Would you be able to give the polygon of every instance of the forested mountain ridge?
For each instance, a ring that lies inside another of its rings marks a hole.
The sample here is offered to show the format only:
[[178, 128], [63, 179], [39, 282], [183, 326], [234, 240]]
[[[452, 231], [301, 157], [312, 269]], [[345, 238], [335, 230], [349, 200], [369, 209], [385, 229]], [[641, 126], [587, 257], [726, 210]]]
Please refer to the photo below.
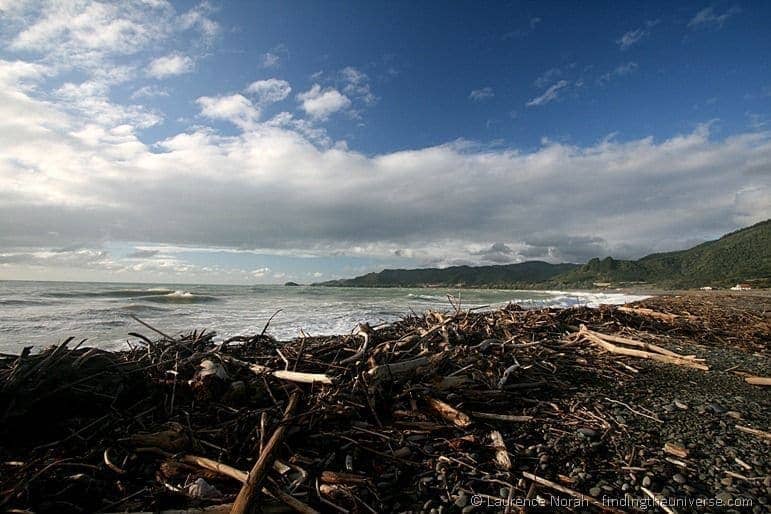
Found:
[[432, 287], [546, 288], [559, 287], [588, 288], [607, 285], [616, 286], [642, 284], [659, 287], [686, 288], [707, 286], [720, 287], [730, 286], [740, 282], [748, 282], [756, 287], [767, 287], [771, 282], [771, 219], [725, 235], [719, 239], [706, 242], [686, 250], [652, 254], [637, 260], [619, 260], [608, 257], [603, 259], [595, 258], [583, 265], [567, 263], [552, 264], [541, 261], [530, 261], [514, 264], [486, 266], [456, 266], [445, 268], [407, 269], [388, 269], [354, 278], [337, 280], [316, 284], [324, 286], [369, 287]]

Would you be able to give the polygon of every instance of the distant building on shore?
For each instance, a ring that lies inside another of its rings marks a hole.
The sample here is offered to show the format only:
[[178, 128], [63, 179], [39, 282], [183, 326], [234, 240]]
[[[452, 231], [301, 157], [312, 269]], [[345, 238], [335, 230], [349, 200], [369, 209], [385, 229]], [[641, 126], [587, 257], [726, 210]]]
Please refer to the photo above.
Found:
[[709, 291], [713, 290], [713, 287], [709, 286], [704, 286], [699, 288], [701, 289], [699, 290], [705, 291]]
[[738, 291], [747, 290], [751, 290], [752, 288], [751, 284], [745, 283], [740, 283], [730, 288], [732, 290]]

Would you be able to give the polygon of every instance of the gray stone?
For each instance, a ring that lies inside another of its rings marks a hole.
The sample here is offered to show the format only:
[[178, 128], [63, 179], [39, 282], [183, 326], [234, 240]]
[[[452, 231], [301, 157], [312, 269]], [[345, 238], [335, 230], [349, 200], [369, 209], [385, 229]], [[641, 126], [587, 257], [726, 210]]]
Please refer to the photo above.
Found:
[[598, 436], [598, 433], [594, 430], [590, 428], [579, 428], [578, 431], [581, 434], [589, 438], [594, 438]]
[[725, 408], [718, 404], [713, 402], [708, 404], [707, 407], [711, 411], [716, 414], [722, 414], [726, 412]]

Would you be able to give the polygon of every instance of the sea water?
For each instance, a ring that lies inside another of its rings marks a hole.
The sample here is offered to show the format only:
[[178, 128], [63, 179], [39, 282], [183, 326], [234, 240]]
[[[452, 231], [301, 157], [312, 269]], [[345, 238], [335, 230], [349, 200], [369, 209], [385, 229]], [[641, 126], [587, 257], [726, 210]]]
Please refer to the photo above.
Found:
[[471, 289], [356, 288], [256, 285], [251, 286], [95, 283], [0, 281], [0, 352], [17, 353], [25, 346], [43, 347], [73, 336], [78, 340], [87, 339], [87, 345], [113, 349], [126, 347], [129, 332], [138, 332], [153, 337], [153, 333], [133, 319], [132, 314], [170, 335], [194, 329], [216, 331], [218, 341], [232, 336], [259, 333], [273, 314], [280, 310], [266, 332], [280, 340], [292, 339], [304, 333], [311, 336], [349, 333], [362, 321], [373, 325], [395, 321], [412, 313], [422, 313], [427, 310], [452, 310], [448, 295], [460, 300], [462, 308], [493, 309], [514, 301], [526, 308], [626, 303], [643, 297], [611, 292], [583, 292]]

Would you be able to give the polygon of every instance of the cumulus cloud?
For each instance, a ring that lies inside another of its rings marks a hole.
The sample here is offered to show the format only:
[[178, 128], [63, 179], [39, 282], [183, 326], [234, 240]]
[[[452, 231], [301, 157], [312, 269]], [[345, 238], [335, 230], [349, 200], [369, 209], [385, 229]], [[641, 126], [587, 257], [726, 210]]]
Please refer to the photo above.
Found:
[[[314, 86], [295, 96], [307, 119], [285, 112], [263, 120], [265, 105], [290, 98], [291, 86], [278, 78], [254, 82], [240, 92], [199, 96], [200, 124], [149, 142], [140, 129], [162, 122], [162, 114], [130, 102], [115, 102], [110, 88], [138, 72], [129, 65], [116, 66], [114, 55], [167, 55], [168, 49], [152, 54], [156, 44], [185, 29], [216, 35], [204, 8], [178, 15], [170, 5], [159, 0], [149, 9], [131, 1], [95, 5], [89, 2], [54, 3], [51, 13], [20, 7], [10, 15], [11, 26], [19, 19], [32, 20], [11, 37], [18, 50], [41, 57], [33, 62], [0, 59], [0, 271], [8, 277], [23, 269], [62, 268], [113, 273], [117, 276], [188, 277], [231, 276], [233, 280], [275, 280], [285, 272], [254, 264], [231, 270], [187, 263], [183, 255], [191, 249], [262, 253], [285, 257], [341, 256], [408, 260], [415, 265], [511, 262], [527, 259], [578, 260], [607, 254], [635, 257], [652, 250], [669, 250], [771, 217], [771, 133], [750, 132], [717, 139], [706, 126], [666, 139], [604, 140], [588, 147], [548, 142], [528, 152], [458, 142], [375, 155], [364, 155], [331, 138], [317, 123], [366, 99], [370, 81], [354, 67], [330, 77], [336, 87]], [[578, 81], [554, 76], [527, 106], [541, 106], [555, 100]], [[135, 250], [121, 258], [102, 248], [110, 242], [129, 242]], [[165, 89], [136, 89], [135, 99], [165, 93]], [[221, 130], [210, 120], [231, 122], [238, 130]], [[86, 16], [68, 25], [53, 15]], [[94, 276], [74, 273], [69, 278]]]
[[212, 38], [219, 30], [218, 24], [209, 18], [210, 9], [205, 2], [186, 12], [178, 13], [168, 1], [125, 0], [118, 2], [103, 2], [84, 0], [61, 2], [53, 0], [14, 2], [14, 9], [4, 9], [3, 14], [5, 28], [16, 33], [9, 43], [10, 50], [43, 53], [46, 63], [64, 67], [77, 67], [93, 71], [102, 69], [111, 64], [115, 57], [133, 55], [145, 49], [154, 47], [163, 41], [187, 31], [194, 30], [205, 38]]
[[469, 95], [469, 99], [476, 102], [480, 102], [494, 97], [494, 90], [490, 87], [483, 87], [483, 88], [472, 90]]
[[195, 101], [201, 108], [201, 114], [208, 118], [226, 120], [243, 129], [248, 129], [254, 126], [254, 123], [259, 119], [260, 113], [258, 109], [252, 104], [250, 100], [240, 94], [233, 94], [233, 95], [210, 97], [200, 97]]
[[[153, 242], [184, 247], [254, 249], [288, 255], [407, 257], [420, 264], [515, 262], [527, 258], [582, 260], [597, 254], [636, 256], [649, 251], [683, 247], [684, 241], [711, 237], [771, 216], [771, 134], [748, 133], [715, 140], [706, 127], [661, 141], [645, 138], [623, 142], [608, 140], [586, 147], [548, 142], [534, 151], [494, 150], [461, 142], [367, 157], [340, 145], [319, 145], [300, 130], [290, 115], [261, 122], [255, 105], [241, 94], [197, 99], [205, 117], [233, 121], [242, 131], [227, 136], [205, 126], [178, 133], [149, 146], [142, 142], [128, 125], [85, 125], [83, 117], [65, 108], [66, 100], [52, 101], [20, 82], [31, 80], [39, 70], [10, 65], [17, 78], [0, 90], [0, 252], [28, 254], [77, 241], [96, 249], [104, 240]], [[169, 248], [136, 264], [143, 269], [181, 269], [189, 264], [169, 258]], [[247, 269], [241, 277], [253, 277]]]
[[183, 74], [193, 71], [194, 67], [194, 62], [192, 58], [178, 53], [174, 53], [154, 59], [149, 64], [147, 74], [155, 78], [162, 79], [171, 76]]
[[740, 13], [741, 9], [737, 6], [733, 6], [725, 10], [722, 14], [718, 14], [713, 7], [707, 7], [697, 12], [688, 24], [688, 28], [695, 30], [700, 29], [705, 29], [709, 28], [718, 29], [722, 28], [723, 24], [730, 18]]
[[334, 113], [348, 108], [352, 105], [349, 98], [334, 88], [327, 88], [323, 89], [319, 84], [314, 84], [308, 91], [298, 94], [297, 98], [303, 111], [313, 118], [319, 120], [324, 120]]
[[[184, 30], [195, 28], [201, 33], [207, 43], [211, 43], [220, 32], [220, 25], [209, 17], [212, 13], [214, 9], [209, 3], [204, 1], [197, 6], [180, 15], [177, 21], [178, 26]], [[156, 3], [163, 4], [165, 0], [160, 0]]]
[[526, 107], [532, 107], [545, 105], [558, 99], [562, 91], [569, 86], [569, 82], [565, 80], [560, 80], [560, 81], [552, 85], [541, 95], [533, 98], [526, 103]]
[[246, 88], [246, 92], [254, 95], [258, 98], [258, 103], [265, 104], [273, 103], [281, 101], [288, 97], [292, 90], [291, 86], [287, 81], [271, 78], [271, 79], [255, 81]]

